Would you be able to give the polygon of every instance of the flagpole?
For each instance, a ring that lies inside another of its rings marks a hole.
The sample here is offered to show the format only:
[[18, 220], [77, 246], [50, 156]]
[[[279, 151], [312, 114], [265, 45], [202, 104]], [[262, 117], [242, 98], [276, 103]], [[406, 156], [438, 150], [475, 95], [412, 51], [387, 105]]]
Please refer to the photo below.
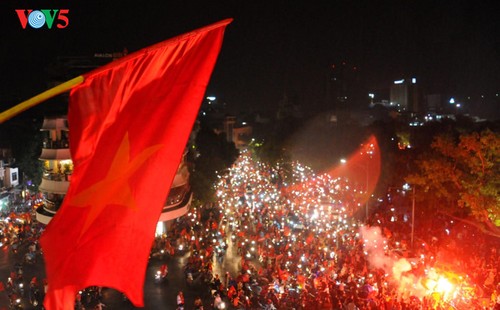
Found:
[[1, 124], [13, 117], [30, 108], [31, 108], [40, 103], [55, 96], [65, 92], [84, 81], [84, 76], [79, 76], [77, 77], [62, 83], [33, 97], [25, 101], [24, 101], [9, 109], [0, 113], [0, 124]]

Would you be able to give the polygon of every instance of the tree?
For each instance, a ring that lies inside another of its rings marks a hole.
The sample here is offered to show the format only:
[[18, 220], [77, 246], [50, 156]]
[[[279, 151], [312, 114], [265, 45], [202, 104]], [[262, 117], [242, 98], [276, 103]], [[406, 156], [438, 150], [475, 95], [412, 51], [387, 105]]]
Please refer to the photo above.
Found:
[[456, 206], [460, 207], [489, 233], [500, 237], [500, 198], [499, 194], [500, 182], [499, 154], [500, 150], [500, 135], [489, 130], [485, 130], [479, 133], [475, 132], [462, 134], [456, 139], [448, 135], [438, 135], [431, 144], [432, 152], [423, 154], [417, 162], [418, 172], [410, 175], [405, 179], [408, 183], [418, 186], [423, 189], [430, 198], [448, 202], [440, 211], [449, 213], [456, 213]]
[[257, 146], [254, 144], [249, 145], [252, 147], [253, 153], [258, 159], [263, 161], [271, 166], [275, 166], [278, 163], [284, 161], [285, 157], [287, 160], [289, 157], [284, 148], [279, 142], [272, 141], [270, 140], [269, 142], [265, 141]]
[[196, 198], [202, 203], [212, 202], [214, 199], [214, 185], [217, 181], [217, 174], [223, 171], [231, 166], [238, 156], [238, 152], [234, 144], [226, 141], [224, 135], [218, 135], [206, 124], [202, 122], [199, 130], [196, 136], [195, 145], [197, 155], [194, 159], [194, 167], [191, 172], [190, 182]]

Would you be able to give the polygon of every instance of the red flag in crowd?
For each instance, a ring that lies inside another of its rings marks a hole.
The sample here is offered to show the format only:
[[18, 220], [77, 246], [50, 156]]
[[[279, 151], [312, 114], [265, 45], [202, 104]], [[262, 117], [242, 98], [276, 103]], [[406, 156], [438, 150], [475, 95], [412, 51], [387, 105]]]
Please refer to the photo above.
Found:
[[50, 223], [41, 238], [41, 244], [44, 252], [48, 282], [48, 291], [44, 303], [47, 309], [74, 309], [75, 296], [78, 290], [91, 286], [111, 287], [124, 292], [135, 306], [143, 307], [143, 288], [148, 258], [157, 222], [179, 164], [213, 69], [221, 47], [225, 27], [230, 23], [229, 19], [177, 37], [144, 49], [113, 62], [84, 76], [84, 82], [71, 90], [68, 120], [70, 129], [71, 153], [74, 169], [70, 186], [62, 206]]

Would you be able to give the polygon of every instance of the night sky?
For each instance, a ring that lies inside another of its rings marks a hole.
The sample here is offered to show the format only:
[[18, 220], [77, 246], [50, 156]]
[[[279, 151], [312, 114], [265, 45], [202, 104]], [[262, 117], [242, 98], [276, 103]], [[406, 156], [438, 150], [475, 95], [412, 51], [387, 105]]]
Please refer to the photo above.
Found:
[[[344, 62], [358, 70], [365, 90], [378, 90], [386, 88], [396, 79], [414, 76], [428, 92], [450, 95], [460, 98], [485, 96], [484, 100], [475, 100], [477, 113], [498, 112], [498, 98], [494, 98], [500, 91], [500, 32], [497, 1], [331, 1], [292, 1], [278, 0], [256, 1], [209, 1], [151, 0], [147, 1], [17, 0], [1, 0], [0, 5], [0, 97], [2, 106], [15, 104], [47, 89], [46, 66], [58, 56], [79, 56], [92, 55], [96, 52], [133, 51], [226, 18], [235, 18], [228, 27], [221, 52], [207, 93], [216, 96], [232, 110], [259, 111], [274, 110], [285, 92], [304, 107], [312, 109], [321, 107], [325, 99], [325, 84], [332, 66]], [[68, 9], [69, 25], [63, 29], [42, 27], [41, 29], [23, 28], [14, 9]]]

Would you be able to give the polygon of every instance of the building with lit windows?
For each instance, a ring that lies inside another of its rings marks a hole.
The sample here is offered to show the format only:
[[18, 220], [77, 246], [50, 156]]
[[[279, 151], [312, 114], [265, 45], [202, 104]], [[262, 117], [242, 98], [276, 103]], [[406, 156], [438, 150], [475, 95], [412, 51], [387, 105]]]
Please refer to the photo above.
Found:
[[37, 221], [44, 224], [48, 224], [61, 205], [69, 186], [73, 167], [70, 154], [69, 146], [67, 118], [63, 116], [57, 117], [46, 117], [43, 122], [41, 130], [43, 137], [43, 144], [41, 154], [39, 158], [42, 162], [43, 171], [41, 183], [39, 189], [43, 196], [43, 204], [36, 209], [36, 217]]
[[416, 78], [409, 79], [403, 79], [394, 81], [394, 83], [390, 88], [390, 106], [397, 108], [399, 112], [419, 113], [423, 112], [419, 96]]

